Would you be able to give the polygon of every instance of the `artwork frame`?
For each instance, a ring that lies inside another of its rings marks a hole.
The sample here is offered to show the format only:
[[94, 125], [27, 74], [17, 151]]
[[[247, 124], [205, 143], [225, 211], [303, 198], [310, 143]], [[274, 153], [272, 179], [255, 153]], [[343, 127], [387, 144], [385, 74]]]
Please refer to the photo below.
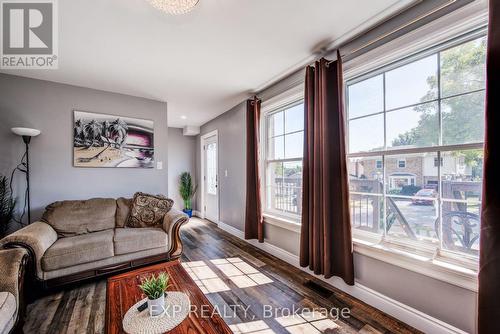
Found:
[[73, 167], [106, 168], [154, 168], [154, 121], [147, 119], [78, 110], [73, 110]]

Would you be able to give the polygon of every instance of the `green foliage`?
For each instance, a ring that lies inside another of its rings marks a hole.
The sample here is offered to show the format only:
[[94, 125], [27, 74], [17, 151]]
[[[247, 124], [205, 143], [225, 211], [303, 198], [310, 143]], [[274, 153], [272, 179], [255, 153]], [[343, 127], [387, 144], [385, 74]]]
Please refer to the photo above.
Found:
[[290, 166], [279, 163], [275, 165], [275, 175], [277, 175], [285, 177], [289, 177], [297, 173], [302, 173], [302, 166], [300, 165], [294, 165]]
[[197, 190], [197, 186], [193, 185], [191, 176], [189, 172], [183, 172], [180, 177], [180, 181], [179, 190], [181, 196], [184, 202], [185, 209], [192, 209], [192, 205], [191, 201], [195, 194]]
[[478, 149], [474, 150], [469, 150], [453, 152], [456, 157], [463, 157], [465, 165], [471, 167], [472, 175], [471, 174], [473, 181], [482, 177], [483, 163], [484, 154], [483, 150]]
[[156, 277], [153, 273], [150, 277], [143, 279], [139, 287], [148, 298], [152, 300], [156, 299], [161, 297], [168, 288], [169, 276], [165, 272], [161, 272]]
[[[444, 98], [441, 106], [443, 130], [443, 145], [483, 141], [484, 93], [469, 94], [462, 96], [447, 98], [447, 97], [484, 88], [485, 77], [484, 68], [486, 49], [486, 39], [482, 38], [450, 49], [440, 53], [441, 83], [441, 93]], [[418, 125], [409, 131], [400, 135], [392, 142], [393, 146], [403, 146], [410, 145], [425, 146], [438, 144], [437, 140], [439, 117], [434, 103], [420, 105], [414, 108], [420, 113], [420, 119]], [[438, 86], [437, 76], [432, 76], [427, 79], [429, 89], [426, 95], [420, 100], [423, 102], [435, 99]]]
[[0, 176], [0, 237], [4, 237], [13, 218], [15, 205], [16, 203], [11, 194], [7, 177], [3, 176]]

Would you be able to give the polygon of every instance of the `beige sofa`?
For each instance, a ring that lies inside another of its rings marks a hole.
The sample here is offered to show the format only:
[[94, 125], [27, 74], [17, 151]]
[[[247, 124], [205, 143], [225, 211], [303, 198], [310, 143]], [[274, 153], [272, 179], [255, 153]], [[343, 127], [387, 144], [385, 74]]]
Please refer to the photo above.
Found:
[[182, 212], [172, 209], [165, 215], [162, 225], [157, 227], [137, 228], [127, 228], [125, 225], [130, 211], [131, 199], [96, 198], [82, 201], [67, 201], [55, 202], [47, 207], [41, 221], [35, 222], [0, 240], [0, 248], [25, 247], [33, 259], [35, 279], [46, 288], [125, 270], [148, 264], [175, 259], [182, 255], [182, 246], [179, 233], [180, 226], [188, 221], [188, 216]]
[[0, 334], [4, 334], [17, 332], [18, 329], [22, 327], [25, 305], [23, 297], [23, 288], [25, 268], [28, 260], [28, 254], [26, 250], [22, 249], [8, 249], [6, 250], [0, 250]]

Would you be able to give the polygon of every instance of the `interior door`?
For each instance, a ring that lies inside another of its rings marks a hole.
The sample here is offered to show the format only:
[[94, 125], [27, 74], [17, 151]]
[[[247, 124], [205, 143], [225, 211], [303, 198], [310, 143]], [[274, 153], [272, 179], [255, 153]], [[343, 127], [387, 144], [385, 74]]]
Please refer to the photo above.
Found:
[[205, 218], [213, 222], [218, 223], [218, 167], [217, 156], [218, 158], [217, 149], [218, 151], [217, 142], [217, 136], [215, 135], [205, 139], [204, 148], [204, 200]]

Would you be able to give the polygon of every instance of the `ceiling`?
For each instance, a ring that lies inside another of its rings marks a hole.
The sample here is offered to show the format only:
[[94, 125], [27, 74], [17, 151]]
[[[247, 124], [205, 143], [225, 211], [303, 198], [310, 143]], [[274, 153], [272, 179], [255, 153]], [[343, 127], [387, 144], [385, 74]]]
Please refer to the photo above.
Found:
[[319, 46], [350, 35], [389, 16], [399, 9], [407, 0], [201, 0], [196, 8], [186, 15], [170, 16], [153, 8], [146, 0], [59, 0], [59, 70], [11, 70], [3, 72], [149, 98], [168, 102], [168, 126], [201, 125], [229, 109], [247, 97], [252, 92], [308, 59]]

